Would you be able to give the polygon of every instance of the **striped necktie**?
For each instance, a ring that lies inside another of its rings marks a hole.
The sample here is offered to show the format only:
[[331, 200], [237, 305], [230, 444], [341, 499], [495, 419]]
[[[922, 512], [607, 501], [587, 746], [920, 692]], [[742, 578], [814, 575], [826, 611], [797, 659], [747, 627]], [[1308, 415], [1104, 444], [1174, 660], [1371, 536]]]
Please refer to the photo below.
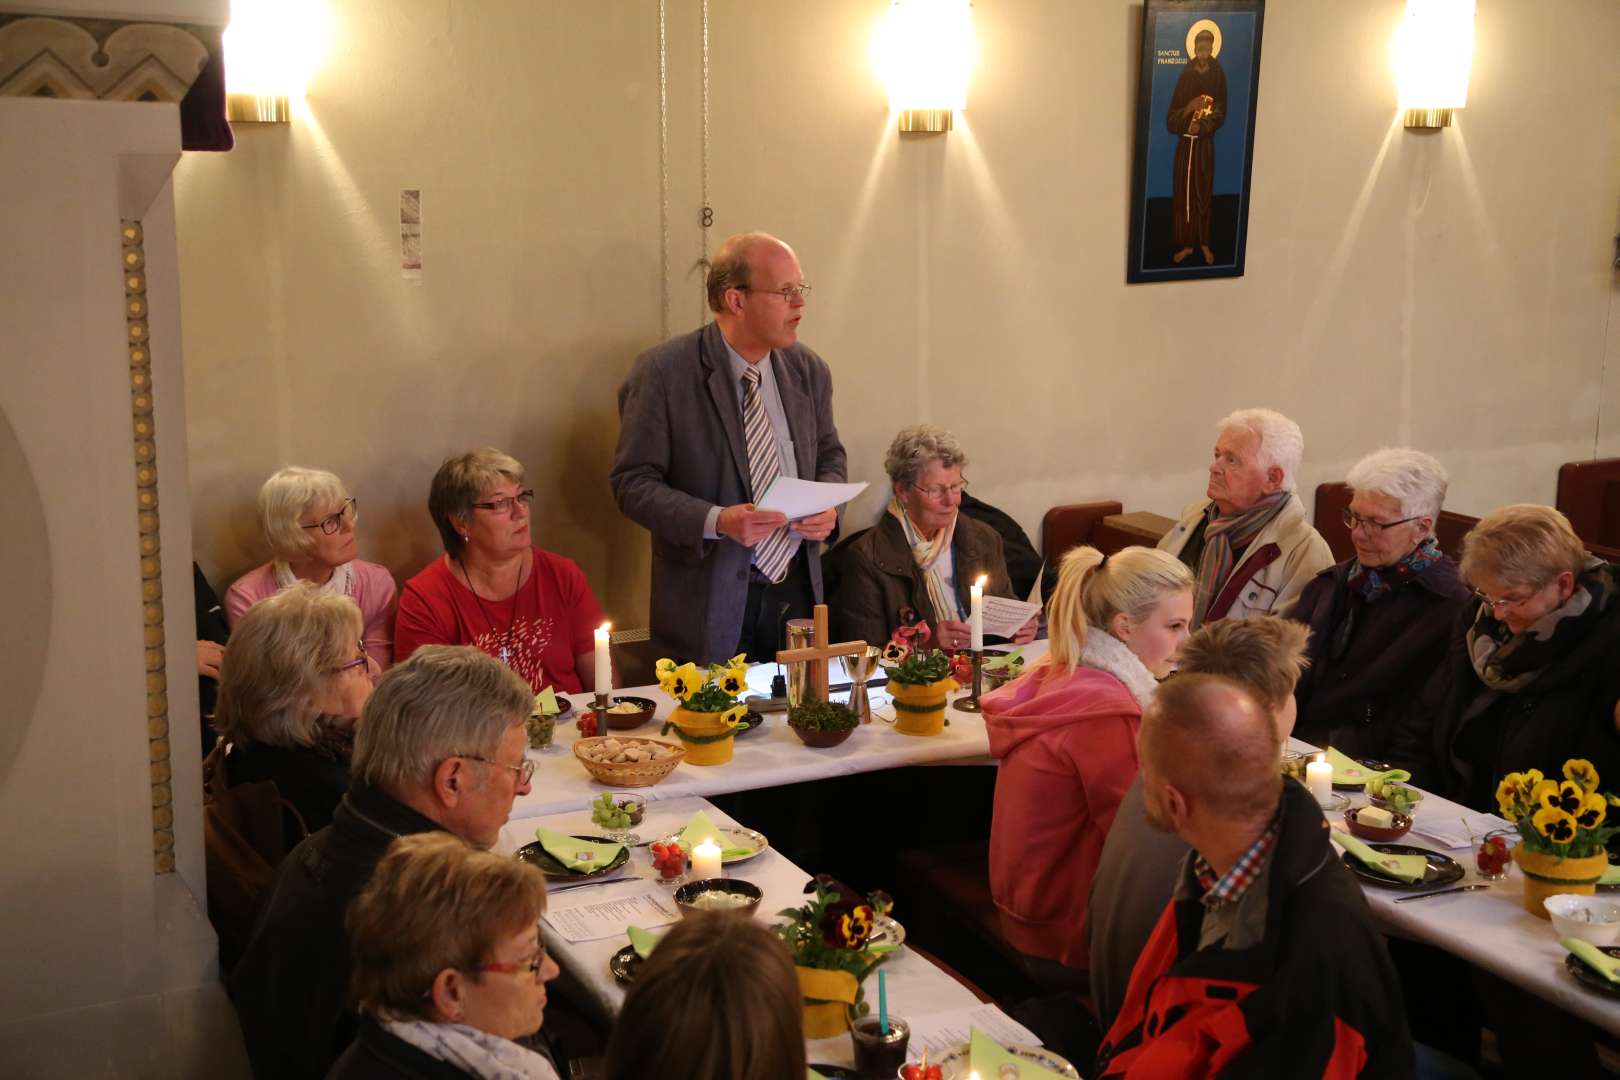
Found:
[[[744, 426], [753, 491], [755, 500], [761, 498], [769, 486], [780, 474], [780, 464], [775, 436], [760, 395], [760, 373], [756, 365], [750, 365], [742, 377]], [[779, 582], [785, 577], [791, 555], [787, 526], [783, 526], [767, 536], [754, 547], [753, 563], [772, 583]]]

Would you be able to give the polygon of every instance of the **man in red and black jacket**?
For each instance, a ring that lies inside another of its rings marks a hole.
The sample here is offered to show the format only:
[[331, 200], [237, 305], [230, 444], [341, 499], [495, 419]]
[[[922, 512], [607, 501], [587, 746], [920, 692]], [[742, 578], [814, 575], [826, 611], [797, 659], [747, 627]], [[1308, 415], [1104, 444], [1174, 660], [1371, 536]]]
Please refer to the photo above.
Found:
[[1145, 813], [1154, 826], [1176, 833], [1192, 847], [1176, 890], [1133, 971], [1123, 1008], [1103, 1042], [1093, 1075], [1099, 1077], [1377, 1077], [1394, 1080], [1415, 1075], [1414, 1053], [1397, 978], [1358, 885], [1336, 857], [1322, 813], [1303, 786], [1280, 778], [1275, 726], [1265, 711], [1237, 684], [1211, 675], [1180, 675], [1163, 684], [1143, 718], [1139, 740]]

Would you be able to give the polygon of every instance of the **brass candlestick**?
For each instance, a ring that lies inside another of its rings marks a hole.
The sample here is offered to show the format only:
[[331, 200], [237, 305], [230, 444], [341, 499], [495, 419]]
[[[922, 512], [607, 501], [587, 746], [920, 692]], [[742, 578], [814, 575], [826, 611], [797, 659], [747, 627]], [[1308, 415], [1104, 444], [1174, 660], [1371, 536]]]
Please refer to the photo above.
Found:
[[980, 697], [982, 688], [983, 666], [983, 650], [973, 650], [971, 653], [972, 665], [971, 692], [967, 698], [958, 699], [954, 704], [954, 708], [959, 711], [971, 713], [981, 713]]

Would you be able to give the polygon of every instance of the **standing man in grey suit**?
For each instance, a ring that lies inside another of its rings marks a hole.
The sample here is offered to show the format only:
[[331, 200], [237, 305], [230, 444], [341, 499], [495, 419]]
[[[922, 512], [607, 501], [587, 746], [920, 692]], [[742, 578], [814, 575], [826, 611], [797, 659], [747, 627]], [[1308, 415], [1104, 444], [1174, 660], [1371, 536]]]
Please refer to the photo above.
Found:
[[619, 394], [621, 428], [611, 478], [620, 511], [652, 532], [651, 636], [659, 655], [708, 664], [744, 651], [755, 661], [770, 659], [781, 645], [783, 618], [806, 617], [823, 595], [820, 545], [837, 528], [836, 510], [788, 522], [781, 513], [756, 510], [754, 503], [777, 476], [841, 482], [846, 479], [846, 455], [832, 418], [830, 369], [812, 350], [796, 342], [808, 287], [791, 247], [764, 233], [747, 233], [728, 238], [712, 261], [706, 288], [714, 322], [641, 354]]

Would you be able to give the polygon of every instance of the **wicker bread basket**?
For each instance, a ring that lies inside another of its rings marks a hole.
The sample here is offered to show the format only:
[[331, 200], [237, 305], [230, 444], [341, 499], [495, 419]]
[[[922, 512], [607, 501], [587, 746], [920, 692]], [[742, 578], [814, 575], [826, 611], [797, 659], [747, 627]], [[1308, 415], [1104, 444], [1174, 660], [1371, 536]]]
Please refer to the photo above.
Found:
[[[583, 767], [599, 782], [613, 787], [628, 788], [651, 786], [665, 778], [686, 756], [685, 748], [673, 743], [654, 739], [614, 735], [579, 739], [574, 746], [574, 754]], [[674, 754], [652, 762], [603, 763], [586, 757], [582, 752], [583, 748], [605, 742], [607, 738], [613, 738], [625, 746], [649, 746], [667, 750], [675, 750]]]

